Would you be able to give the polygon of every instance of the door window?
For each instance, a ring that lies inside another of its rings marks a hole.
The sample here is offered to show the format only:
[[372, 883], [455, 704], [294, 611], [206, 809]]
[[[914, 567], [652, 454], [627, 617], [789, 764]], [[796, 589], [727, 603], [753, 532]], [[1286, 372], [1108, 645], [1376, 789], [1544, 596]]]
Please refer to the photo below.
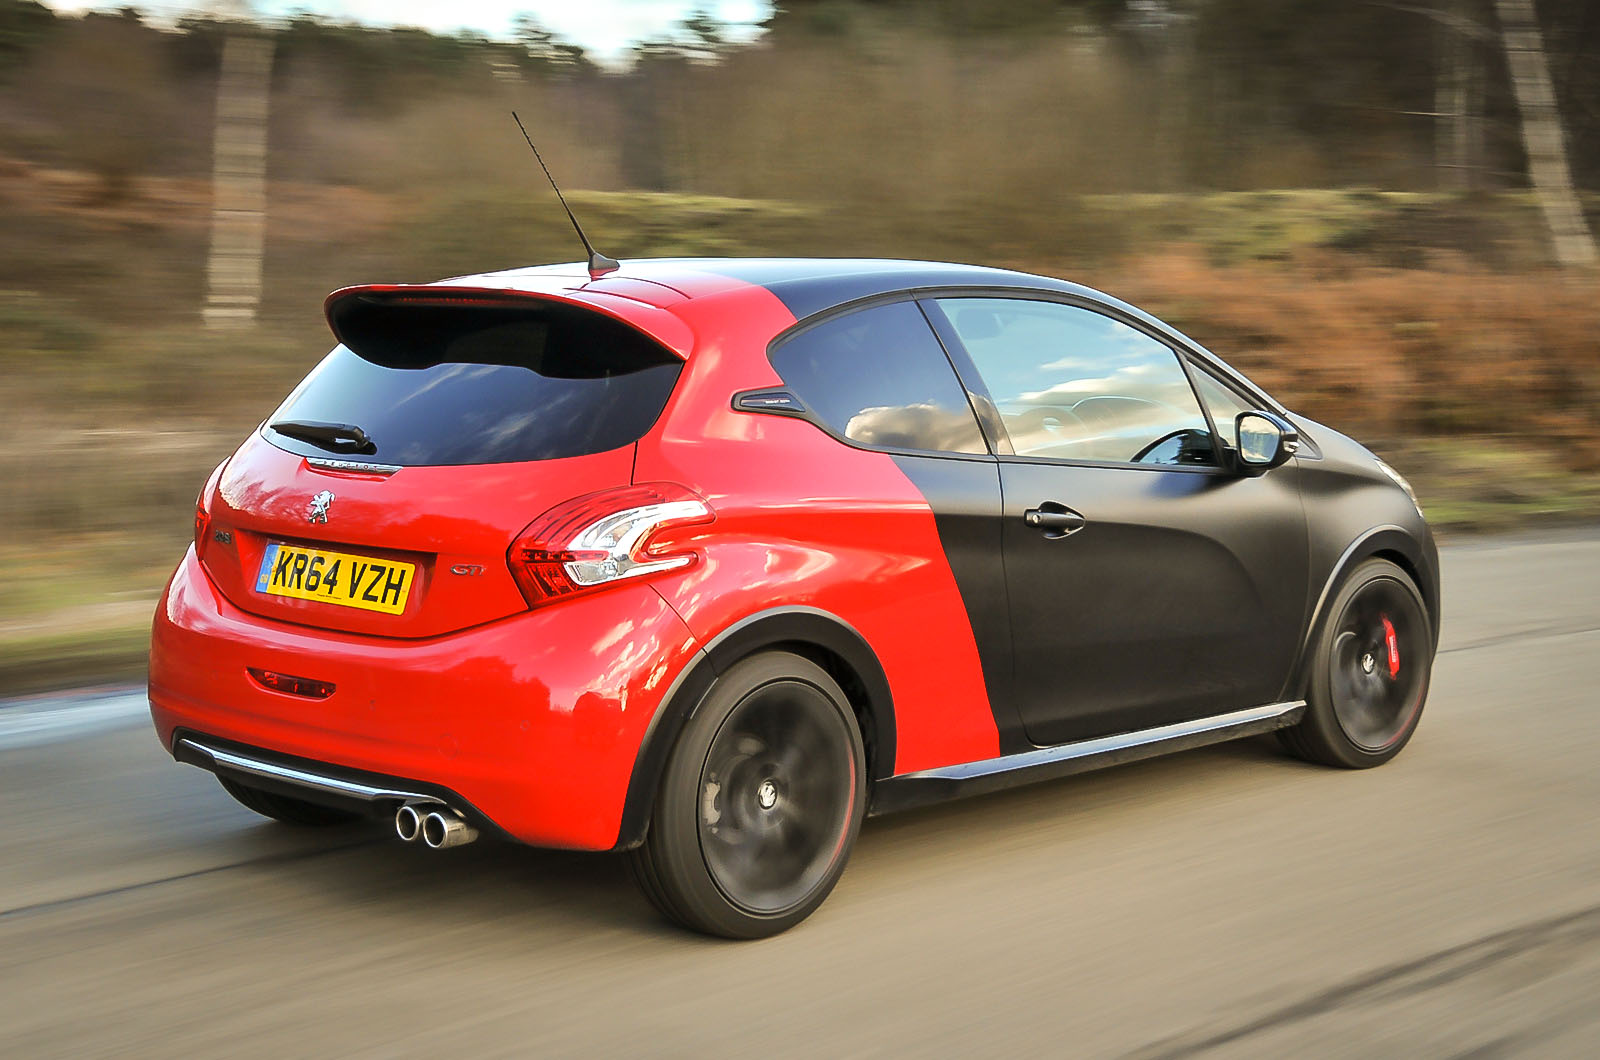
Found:
[[1173, 349], [1125, 323], [1093, 311], [1061, 303], [1012, 298], [958, 298], [937, 299], [989, 391], [1017, 455], [1097, 462], [1215, 465], [1211, 433], [1192, 389]]
[[828, 320], [787, 340], [771, 355], [774, 368], [812, 413], [838, 434], [864, 446], [986, 455], [987, 448], [964, 389], [917, 304], [901, 302], [873, 307]]

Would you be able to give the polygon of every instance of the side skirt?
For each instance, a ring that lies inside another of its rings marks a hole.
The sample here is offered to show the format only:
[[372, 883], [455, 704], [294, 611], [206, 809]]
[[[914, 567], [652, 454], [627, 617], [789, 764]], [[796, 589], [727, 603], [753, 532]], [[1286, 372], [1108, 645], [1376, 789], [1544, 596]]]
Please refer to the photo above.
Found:
[[869, 814], [874, 816], [962, 797], [977, 795], [1226, 741], [1290, 726], [1299, 721], [1306, 708], [1305, 701], [1289, 701], [1148, 729], [1043, 748], [995, 758], [903, 774], [876, 782]]

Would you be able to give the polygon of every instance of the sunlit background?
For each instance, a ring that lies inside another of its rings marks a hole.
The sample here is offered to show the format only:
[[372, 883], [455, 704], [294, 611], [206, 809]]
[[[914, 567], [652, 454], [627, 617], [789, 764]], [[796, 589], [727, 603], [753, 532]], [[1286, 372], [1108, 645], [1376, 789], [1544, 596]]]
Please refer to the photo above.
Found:
[[[0, 342], [6, 378], [0, 406], [0, 693], [54, 682], [63, 674], [137, 674], [149, 608], [184, 539], [197, 485], [330, 344], [318, 307], [328, 290], [360, 281], [415, 280], [576, 257], [578, 247], [509, 117], [520, 111], [600, 248], [616, 257], [694, 254], [884, 255], [973, 261], [1061, 275], [1110, 290], [1173, 321], [1301, 411], [1365, 438], [1416, 481], [1435, 524], [1448, 530], [1600, 515], [1597, 366], [1600, 303], [1577, 236], [1600, 202], [1600, 19], [1580, 0], [1539, 0], [1540, 64], [1556, 106], [1528, 110], [1512, 74], [1502, 12], [1528, 5], [1477, 0], [1345, 5], [1296, 0], [878, 0], [537, 2], [286, 4], [105, 10], [0, 0]], [[1543, 126], [1560, 129], [1561, 181], [1530, 165], [1526, 143]]]

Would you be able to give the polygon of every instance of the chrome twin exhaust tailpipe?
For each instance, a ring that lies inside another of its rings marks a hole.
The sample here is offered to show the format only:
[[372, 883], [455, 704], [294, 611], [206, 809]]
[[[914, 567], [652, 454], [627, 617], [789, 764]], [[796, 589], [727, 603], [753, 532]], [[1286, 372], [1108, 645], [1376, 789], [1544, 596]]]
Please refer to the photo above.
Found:
[[478, 831], [454, 812], [440, 805], [424, 816], [422, 826], [423, 841], [432, 849], [441, 849], [468, 844], [478, 839]]
[[420, 838], [431, 849], [442, 849], [469, 844], [478, 838], [479, 832], [452, 810], [442, 804], [408, 803], [401, 806], [395, 815], [395, 830], [401, 841], [412, 842]]
[[401, 806], [396, 813], [395, 820], [395, 829], [398, 836], [403, 842], [413, 842], [421, 836], [423, 816], [415, 804], [408, 803]]

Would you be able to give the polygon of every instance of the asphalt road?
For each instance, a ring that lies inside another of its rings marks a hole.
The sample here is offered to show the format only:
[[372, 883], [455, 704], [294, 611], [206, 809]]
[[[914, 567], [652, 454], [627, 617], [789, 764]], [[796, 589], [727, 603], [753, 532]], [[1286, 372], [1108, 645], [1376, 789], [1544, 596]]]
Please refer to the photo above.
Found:
[[1432, 693], [1417, 738], [1395, 763], [1363, 774], [1314, 768], [1281, 756], [1270, 741], [1243, 742], [868, 823], [840, 888], [810, 922], [777, 939], [740, 945], [689, 936], [659, 923], [611, 858], [539, 852], [484, 842], [440, 854], [403, 846], [367, 829], [308, 835], [258, 820], [226, 797], [206, 773], [172, 764], [127, 700], [96, 700], [97, 722], [58, 725], [65, 699], [0, 713], [0, 1053], [8, 1057], [129, 1055], [262, 1056], [683, 1056], [1116, 1055], [1581, 1056], [1600, 1050], [1600, 533], [1477, 542], [1445, 550], [1446, 619]]

